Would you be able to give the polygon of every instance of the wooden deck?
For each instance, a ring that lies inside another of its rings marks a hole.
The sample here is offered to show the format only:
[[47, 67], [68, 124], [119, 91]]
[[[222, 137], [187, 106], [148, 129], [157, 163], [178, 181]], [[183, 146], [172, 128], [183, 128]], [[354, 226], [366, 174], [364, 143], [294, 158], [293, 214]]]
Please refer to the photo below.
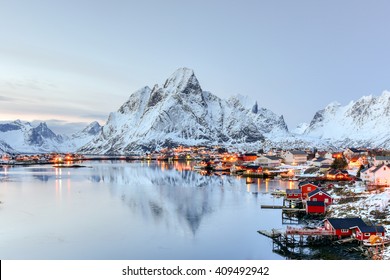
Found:
[[258, 233], [265, 236], [270, 238], [273, 239], [281, 236], [282, 234], [283, 233], [278, 230], [274, 229], [270, 230], [272, 231], [262, 230], [258, 230]]
[[334, 235], [334, 232], [332, 231], [327, 230], [323, 228], [312, 229], [304, 228], [297, 228], [288, 226], [286, 230], [286, 234], [289, 235], [295, 235], [314, 236], [330, 236]]
[[305, 212], [306, 210], [307, 209], [295, 208], [288, 207], [281, 205], [260, 205], [261, 209], [282, 209], [283, 211], [290, 212]]

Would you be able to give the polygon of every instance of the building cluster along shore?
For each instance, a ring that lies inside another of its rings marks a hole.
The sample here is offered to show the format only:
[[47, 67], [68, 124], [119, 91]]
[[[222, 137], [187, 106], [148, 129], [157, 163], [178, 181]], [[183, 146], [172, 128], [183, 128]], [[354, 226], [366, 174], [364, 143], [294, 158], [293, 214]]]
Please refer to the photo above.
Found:
[[390, 151], [349, 148], [338, 151], [321, 151], [313, 149], [295, 150], [272, 149], [266, 152], [261, 150], [252, 152], [233, 152], [218, 146], [209, 147], [201, 146], [192, 147], [180, 146], [176, 148], [168, 148], [141, 155], [91, 155], [50, 153], [29, 155], [4, 153], [0, 159], [0, 165], [17, 165], [50, 164], [54, 167], [81, 167], [78, 163], [89, 160], [161, 161], [192, 161], [190, 169], [203, 175], [234, 176], [245, 178], [247, 184], [252, 184], [256, 179], [293, 181], [293, 187], [286, 189], [274, 189], [269, 193], [284, 201], [277, 205], [260, 205], [264, 209], [282, 209], [283, 217], [288, 220], [323, 221], [313, 227], [288, 227], [282, 232], [278, 230], [259, 230], [260, 233], [272, 239], [278, 250], [291, 257], [295, 252], [288, 249], [309, 244], [339, 244], [354, 242], [361, 248], [369, 248], [361, 251], [370, 258], [377, 259], [389, 258], [390, 254], [385, 246], [390, 243], [390, 239], [386, 233], [390, 226], [388, 213], [390, 178]]

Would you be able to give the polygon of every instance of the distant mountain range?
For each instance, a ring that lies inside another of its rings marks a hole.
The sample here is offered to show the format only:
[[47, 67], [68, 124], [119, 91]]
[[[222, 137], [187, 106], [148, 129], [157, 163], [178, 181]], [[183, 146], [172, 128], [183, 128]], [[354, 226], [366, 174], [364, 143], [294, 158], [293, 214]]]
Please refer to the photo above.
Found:
[[308, 126], [301, 135], [317, 138], [338, 147], [352, 146], [363, 147], [375, 147], [390, 148], [390, 92], [384, 91], [382, 95], [377, 97], [371, 96], [365, 96], [356, 101], [352, 101], [347, 106], [342, 106], [338, 103], [331, 103], [322, 110], [317, 112]]
[[153, 150], [180, 145], [218, 145], [243, 148], [250, 150], [273, 147], [290, 148], [315, 147], [319, 148], [357, 146], [390, 148], [390, 92], [384, 92], [380, 97], [366, 96], [345, 106], [333, 102], [316, 113], [310, 124], [302, 124], [291, 132], [288, 129], [283, 117], [277, 115], [268, 109], [260, 107], [257, 102], [241, 95], [224, 100], [207, 91], [203, 91], [193, 71], [187, 68], [180, 68], [161, 85], [156, 85], [152, 88], [145, 87], [133, 93], [125, 103], [115, 112], [110, 113], [106, 124], [102, 127], [95, 121], [81, 131], [70, 136], [57, 135], [47, 127], [46, 122], [34, 127], [28, 122], [17, 121], [0, 124], [0, 151], [7, 152], [33, 153], [54, 151], [63, 152], [79, 152], [93, 154], [120, 154]]
[[38, 126], [34, 127], [31, 123], [18, 120], [7, 123], [0, 123], [0, 151], [11, 153], [31, 153], [54, 152], [73, 152], [75, 151], [88, 142], [100, 132], [101, 127], [97, 122], [93, 122], [81, 131], [69, 137], [64, 135], [57, 135], [49, 128], [45, 122], [40, 123]]

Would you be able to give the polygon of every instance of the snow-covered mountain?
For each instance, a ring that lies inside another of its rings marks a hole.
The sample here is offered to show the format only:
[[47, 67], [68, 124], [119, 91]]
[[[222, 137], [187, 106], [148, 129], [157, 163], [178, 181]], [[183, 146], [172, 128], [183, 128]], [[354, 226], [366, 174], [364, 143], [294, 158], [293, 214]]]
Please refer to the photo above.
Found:
[[390, 148], [390, 92], [384, 91], [381, 96], [376, 97], [372, 96], [365, 96], [356, 101], [351, 101], [347, 106], [343, 106], [335, 102], [330, 104], [323, 109], [317, 112], [309, 125], [304, 132], [303, 135], [323, 140], [330, 144], [340, 147], [351, 146], [374, 147]]
[[306, 129], [308, 128], [309, 124], [307, 123], [301, 123], [299, 124], [292, 130], [289, 131], [293, 133], [296, 134], [303, 134]]
[[390, 92], [385, 91], [380, 97], [366, 96], [343, 106], [335, 101], [316, 113], [310, 124], [303, 123], [290, 133], [284, 120], [283, 116], [279, 116], [267, 109], [260, 107], [257, 102], [247, 97], [238, 95], [225, 100], [218, 97], [207, 91], [203, 91], [193, 71], [187, 68], [180, 68], [168, 78], [162, 86], [156, 85], [152, 88], [144, 87], [132, 94], [129, 98], [117, 111], [110, 114], [103, 128], [95, 121], [81, 131], [70, 136], [57, 135], [47, 127], [46, 123], [41, 123], [35, 127], [27, 122], [17, 121], [0, 124], [0, 152], [21, 152], [29, 153], [58, 151], [59, 152], [69, 152], [78, 151], [83, 153], [104, 154], [120, 154], [132, 152], [157, 150], [163, 147], [170, 147], [180, 145], [220, 145], [254, 150], [261, 148], [277, 147], [282, 148], [338, 148], [353, 146], [390, 148]]
[[254, 102], [250, 105], [246, 104], [246, 99], [243, 105], [240, 97], [234, 97], [224, 100], [207, 91], [203, 91], [193, 71], [187, 68], [180, 68], [169, 78], [165, 82], [163, 86], [156, 85], [152, 88], [145, 87], [133, 93], [127, 101], [115, 112], [111, 113], [99, 136], [95, 138], [79, 150], [85, 153], [123, 153], [144, 150], [151, 150], [178, 145], [212, 145], [216, 144], [231, 145], [246, 143], [258, 143], [264, 140], [266, 134], [275, 133], [288, 133], [287, 127], [282, 116], [278, 116], [269, 110], [260, 107]]
[[96, 122], [92, 123], [80, 132], [75, 134], [70, 137], [55, 134], [47, 125], [45, 122], [41, 122], [38, 126], [34, 127], [31, 123], [18, 120], [5, 123], [0, 123], [0, 151], [10, 153], [29, 153], [52, 152], [73, 152], [89, 141], [100, 132], [101, 126]]
[[61, 147], [61, 150], [65, 152], [73, 152], [78, 150], [79, 148], [92, 141], [94, 137], [98, 135], [101, 131], [102, 127], [98, 122], [94, 121], [82, 130], [78, 132], [73, 134], [69, 137], [65, 136], [63, 137], [64, 139], [63, 143]]
[[0, 140], [7, 144], [7, 145], [11, 150], [6, 148], [6, 152], [10, 152], [15, 151], [26, 153], [31, 152], [42, 152], [53, 151], [58, 150], [57, 146], [63, 141], [62, 137], [57, 135], [50, 130], [44, 122], [35, 127], [28, 122], [24, 122], [17, 120], [9, 123], [4, 123], [0, 124]]

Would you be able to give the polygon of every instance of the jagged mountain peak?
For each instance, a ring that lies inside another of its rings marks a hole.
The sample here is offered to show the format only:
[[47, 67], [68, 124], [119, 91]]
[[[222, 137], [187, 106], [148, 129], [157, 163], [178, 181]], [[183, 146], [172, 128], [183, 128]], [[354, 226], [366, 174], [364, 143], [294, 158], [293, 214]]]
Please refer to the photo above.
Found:
[[86, 127], [82, 130], [82, 133], [85, 133], [91, 135], [95, 135], [99, 133], [102, 127], [97, 121], [93, 121]]
[[178, 69], [168, 78], [164, 84], [163, 89], [168, 93], [173, 93], [194, 94], [198, 94], [203, 93], [198, 80], [193, 70], [188, 68], [183, 67]]
[[169, 77], [162, 87], [156, 85], [151, 88], [146, 87], [132, 94], [128, 100], [117, 112], [110, 114], [106, 124], [99, 135], [89, 143], [81, 148], [80, 152], [95, 153], [124, 153], [134, 151], [146, 150], [150, 151], [164, 147], [169, 147], [179, 145], [231, 145], [247, 143], [259, 143], [264, 140], [263, 133], [270, 133], [276, 131], [280, 134], [289, 132], [282, 116], [278, 116], [266, 109], [260, 107], [254, 114], [253, 107], [257, 102], [247, 102], [240, 95], [227, 100], [222, 99], [209, 92], [203, 91], [192, 69], [180, 68]]

